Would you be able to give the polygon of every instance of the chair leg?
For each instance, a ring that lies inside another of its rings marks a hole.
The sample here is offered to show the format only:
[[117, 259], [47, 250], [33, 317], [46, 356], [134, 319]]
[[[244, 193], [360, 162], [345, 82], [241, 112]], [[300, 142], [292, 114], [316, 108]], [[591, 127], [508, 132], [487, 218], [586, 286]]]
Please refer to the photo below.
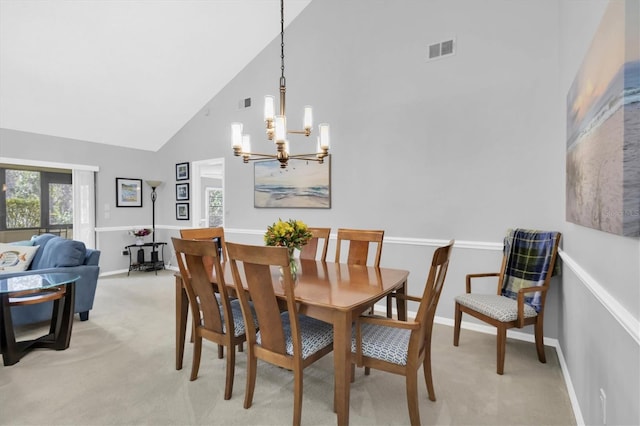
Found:
[[356, 366], [353, 362], [351, 365], [351, 375], [350, 382], [353, 383], [355, 382], [355, 370]]
[[535, 339], [538, 358], [541, 363], [546, 363], [546, 359], [544, 347], [543, 336], [543, 326], [542, 321], [537, 321], [535, 325]]
[[388, 295], [386, 299], [386, 312], [387, 318], [392, 318], [392, 297]]
[[407, 401], [409, 413], [410, 421], [411, 425], [420, 425], [419, 405], [417, 383], [417, 370], [413, 371], [406, 371], [406, 385]]
[[235, 370], [235, 347], [232, 345], [230, 345], [227, 354], [226, 373], [225, 394], [224, 399], [228, 401], [231, 397], [233, 389], [234, 376]]
[[436, 401], [435, 391], [433, 385], [431, 363], [431, 352], [430, 354], [431, 346], [431, 339], [429, 335], [425, 344], [425, 355], [424, 359], [423, 364], [424, 375], [430, 401]]
[[505, 352], [506, 346], [506, 327], [498, 327], [497, 330], [497, 374], [502, 375], [504, 371]]
[[454, 339], [453, 343], [456, 348], [459, 344], [460, 329], [461, 325], [462, 311], [461, 311], [459, 303], [455, 303], [455, 312], [454, 333]]
[[190, 380], [192, 381], [196, 380], [198, 374], [201, 357], [202, 343], [202, 337], [198, 335], [194, 337], [193, 359], [192, 364], [192, 368]]
[[251, 408], [254, 391], [256, 380], [257, 359], [252, 352], [250, 347], [248, 351], [247, 368], [247, 375], [245, 395], [244, 408], [246, 409]]
[[299, 426], [301, 423], [302, 397], [303, 393], [303, 371], [295, 371], [294, 374], [294, 401], [293, 426]]
[[219, 344], [218, 345], [218, 359], [222, 359], [224, 356], [224, 346]]

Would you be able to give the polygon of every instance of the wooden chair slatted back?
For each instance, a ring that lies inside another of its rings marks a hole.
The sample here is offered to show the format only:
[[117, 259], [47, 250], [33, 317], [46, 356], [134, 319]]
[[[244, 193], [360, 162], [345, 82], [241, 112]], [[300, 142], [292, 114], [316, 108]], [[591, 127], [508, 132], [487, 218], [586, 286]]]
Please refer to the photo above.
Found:
[[[229, 259], [235, 284], [245, 319], [245, 323], [249, 322], [245, 313], [249, 311], [249, 299], [250, 297], [260, 327], [261, 343], [262, 348], [281, 355], [286, 355], [285, 337], [279, 304], [275, 294], [273, 280], [271, 272], [271, 266], [281, 267], [282, 273], [282, 283], [286, 296], [288, 309], [291, 313], [290, 318], [294, 347], [294, 353], [300, 353], [300, 341], [297, 324], [297, 318], [293, 293], [293, 282], [289, 266], [288, 250], [284, 247], [256, 246], [228, 243]], [[247, 325], [247, 340], [251, 346], [256, 343], [256, 328]]]
[[317, 255], [318, 245], [322, 239], [322, 250], [320, 260], [325, 262], [326, 258], [331, 228], [323, 228], [311, 227], [307, 229], [312, 233], [313, 237], [302, 249], [300, 255], [300, 259], [306, 259], [315, 260]]
[[438, 302], [442, 291], [446, 276], [454, 240], [450, 240], [447, 245], [437, 248], [432, 257], [432, 261], [420, 304], [416, 317], [416, 321], [420, 321], [421, 325], [419, 336], [416, 341], [419, 345], [430, 339], [425, 339], [427, 333], [431, 332]]
[[[220, 258], [220, 262], [225, 262], [228, 257], [223, 227], [212, 227], [208, 228], [186, 228], [180, 230], [181, 239], [196, 240], [210, 240], [215, 241], [218, 245], [218, 254]], [[205, 259], [205, 266], [208, 271], [213, 271], [213, 259]]]
[[379, 267], [380, 263], [384, 234], [384, 230], [370, 230], [350, 229], [338, 228], [336, 251], [335, 262], [340, 262], [341, 254], [342, 242], [349, 242], [347, 258], [347, 264], [358, 265], [366, 265], [371, 244], [377, 244], [375, 258], [373, 266]]
[[223, 305], [224, 314], [228, 315], [230, 311], [227, 292], [224, 281], [224, 275], [219, 261], [217, 245], [213, 241], [193, 240], [187, 240], [172, 238], [172, 241], [181, 275], [188, 297], [194, 322], [204, 328], [223, 335], [223, 322], [218, 301], [214, 293], [214, 286], [211, 281], [209, 271], [206, 265], [207, 260], [212, 262], [218, 278], [218, 290], [220, 294], [220, 301]]

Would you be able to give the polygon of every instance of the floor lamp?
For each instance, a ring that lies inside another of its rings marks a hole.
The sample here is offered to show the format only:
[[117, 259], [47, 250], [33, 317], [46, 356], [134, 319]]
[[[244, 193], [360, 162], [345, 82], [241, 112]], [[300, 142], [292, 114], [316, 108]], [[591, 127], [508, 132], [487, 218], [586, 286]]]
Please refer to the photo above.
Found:
[[153, 245], [152, 250], [152, 262], [157, 262], [158, 258], [155, 245], [155, 204], [157, 197], [156, 188], [162, 184], [162, 181], [156, 180], [147, 180], [146, 182], [152, 189], [151, 195], [152, 205], [152, 241]]

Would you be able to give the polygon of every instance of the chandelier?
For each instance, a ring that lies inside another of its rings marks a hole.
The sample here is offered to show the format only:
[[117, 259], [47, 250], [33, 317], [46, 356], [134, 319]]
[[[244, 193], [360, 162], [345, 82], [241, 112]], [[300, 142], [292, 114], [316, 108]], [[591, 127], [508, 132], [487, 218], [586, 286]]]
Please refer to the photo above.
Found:
[[280, 97], [279, 114], [275, 116], [274, 96], [265, 96], [264, 116], [267, 138], [276, 144], [276, 154], [265, 154], [251, 152], [250, 143], [250, 136], [242, 133], [244, 124], [238, 122], [232, 123], [232, 146], [235, 156], [242, 156], [244, 164], [254, 160], [274, 159], [280, 161], [280, 168], [286, 168], [290, 159], [323, 162], [329, 151], [329, 125], [323, 123], [318, 126], [317, 149], [315, 153], [303, 154], [292, 154], [289, 149], [289, 142], [286, 134], [298, 134], [310, 137], [312, 128], [312, 109], [309, 105], [304, 107], [303, 130], [287, 130], [287, 121], [285, 112], [286, 82], [284, 74], [284, 0], [281, 0], [281, 58]]

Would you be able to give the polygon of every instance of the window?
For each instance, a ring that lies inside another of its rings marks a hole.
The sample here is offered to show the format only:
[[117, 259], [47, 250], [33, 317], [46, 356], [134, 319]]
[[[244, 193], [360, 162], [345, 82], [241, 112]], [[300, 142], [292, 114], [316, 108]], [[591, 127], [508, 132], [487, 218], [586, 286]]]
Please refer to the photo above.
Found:
[[32, 169], [27, 170], [19, 169], [0, 168], [0, 180], [3, 190], [3, 195], [0, 199], [0, 230], [14, 230], [36, 228], [54, 229], [71, 228], [73, 221], [73, 196], [71, 173]]
[[207, 211], [207, 222], [209, 227], [216, 227], [224, 225], [223, 220], [223, 193], [222, 189], [218, 188], [214, 188], [208, 187], [206, 189]]

